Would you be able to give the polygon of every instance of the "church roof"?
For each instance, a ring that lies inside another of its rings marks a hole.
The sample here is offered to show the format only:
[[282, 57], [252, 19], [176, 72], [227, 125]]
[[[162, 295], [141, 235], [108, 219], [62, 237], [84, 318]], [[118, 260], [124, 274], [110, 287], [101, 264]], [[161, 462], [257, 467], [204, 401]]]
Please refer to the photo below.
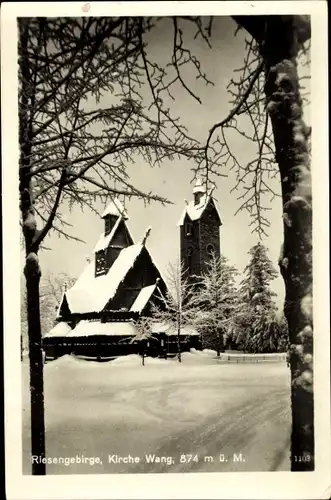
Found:
[[205, 193], [205, 187], [204, 187], [201, 179], [199, 177], [196, 181], [196, 183], [193, 189], [193, 193]]
[[110, 243], [116, 232], [117, 228], [118, 228], [120, 223], [123, 219], [121, 215], [116, 221], [110, 233], [106, 236], [104, 232], [100, 235], [100, 237], [97, 243], [94, 248], [94, 252], [105, 249]]
[[199, 220], [204, 212], [210, 201], [212, 200], [218, 215], [221, 220], [219, 211], [214, 199], [212, 197], [212, 191], [210, 190], [209, 192], [202, 195], [198, 204], [194, 204], [194, 200], [188, 203], [182, 213], [177, 226], [183, 226], [186, 215], [193, 221]]
[[109, 202], [101, 217], [103, 218], [107, 216], [108, 215], [123, 216], [121, 217], [127, 218], [127, 214], [126, 211], [124, 207], [118, 198], [115, 198]]
[[[46, 337], [64, 337], [68, 338], [81, 337], [85, 337], [95, 335], [120, 336], [134, 336], [138, 334], [138, 330], [133, 321], [111, 322], [105, 322], [90, 320], [81, 320], [76, 326], [75, 328], [71, 329], [67, 323], [63, 322], [58, 323], [51, 331], [47, 333]], [[151, 324], [151, 329], [153, 334], [162, 333], [168, 336], [177, 336], [178, 332], [176, 326], [172, 324], [158, 322]], [[189, 326], [181, 327], [180, 335], [185, 336], [196, 336], [200, 333], [194, 328]]]
[[[178, 335], [178, 331], [177, 326], [175, 323], [168, 323], [156, 322], [152, 324], [152, 333], [163, 333], [168, 336], [176, 336]], [[187, 325], [180, 327], [180, 335], [183, 336], [196, 336], [200, 335], [198, 331], [193, 327], [188, 325]]]
[[95, 335], [120, 336], [130, 335], [134, 336], [138, 333], [133, 322], [106, 322], [83, 320], [77, 324], [77, 326], [66, 336], [71, 337], [81, 337]]
[[68, 334], [72, 329], [66, 322], [59, 322], [47, 333], [47, 337], [58, 337], [67, 336]]
[[107, 273], [101, 276], [95, 277], [95, 260], [93, 258], [82, 274], [70, 290], [67, 291], [65, 295], [67, 299], [69, 307], [71, 313], [76, 313], [101, 312], [109, 301], [115, 296], [118, 287], [134, 264], [138, 256], [144, 247], [142, 244], [135, 244], [121, 250], [117, 258]]
[[130, 311], [133, 312], [142, 312], [142, 311], [145, 307], [150, 299], [156, 288], [157, 284], [156, 282], [155, 284], [147, 286], [141, 289], [136, 299], [131, 307]]
[[[125, 220], [125, 216], [120, 216], [116, 221], [112, 229], [109, 234], [106, 235], [105, 232], [102, 232], [95, 246], [93, 251], [96, 252], [106, 249], [110, 244], [115, 235], [117, 230], [121, 223], [121, 222]], [[126, 231], [133, 242], [133, 239], [131, 235], [127, 225], [125, 227]]]

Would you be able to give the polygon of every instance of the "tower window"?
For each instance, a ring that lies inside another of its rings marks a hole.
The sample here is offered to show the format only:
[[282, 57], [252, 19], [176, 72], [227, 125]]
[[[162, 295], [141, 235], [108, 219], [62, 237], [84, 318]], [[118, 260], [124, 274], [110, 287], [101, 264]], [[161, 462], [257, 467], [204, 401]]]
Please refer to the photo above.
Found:
[[185, 227], [185, 232], [187, 236], [193, 235], [192, 234], [193, 228], [193, 224], [190, 222], [186, 222]]
[[106, 273], [106, 265], [105, 252], [102, 250], [96, 253], [95, 270], [95, 275], [96, 277], [102, 275]]
[[191, 247], [190, 246], [187, 250], [187, 257], [188, 267], [188, 271], [191, 275], [192, 272], [193, 266], [193, 248]]
[[213, 256], [215, 256], [215, 249], [213, 245], [212, 244], [208, 244], [207, 249], [207, 254], [209, 259], [212, 259]]

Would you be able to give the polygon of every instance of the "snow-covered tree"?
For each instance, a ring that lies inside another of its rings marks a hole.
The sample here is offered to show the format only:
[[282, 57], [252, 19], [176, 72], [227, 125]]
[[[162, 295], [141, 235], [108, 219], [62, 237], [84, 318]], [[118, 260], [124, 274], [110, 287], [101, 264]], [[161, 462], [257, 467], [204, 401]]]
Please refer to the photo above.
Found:
[[148, 346], [148, 342], [154, 338], [152, 334], [152, 322], [150, 317], [143, 316], [134, 322], [135, 327], [138, 333], [132, 338], [131, 343], [139, 342], [140, 346], [140, 353], [142, 360], [142, 365], [145, 366], [145, 357], [146, 347]]
[[[155, 193], [143, 192], [131, 183], [127, 170], [128, 164], [133, 162], [135, 157], [143, 158], [144, 165], [159, 164], [175, 155], [202, 162], [204, 152], [195, 139], [191, 137], [167, 105], [163, 105], [163, 95], [171, 94], [171, 89], [179, 82], [186, 86], [180, 72], [184, 62], [206, 83], [208, 78], [201, 71], [199, 62], [189, 49], [184, 51], [176, 19], [173, 24], [171, 63], [162, 68], [148, 50], [146, 38], [160, 18], [127, 17], [86, 17], [78, 18], [60, 17], [18, 18], [19, 136], [19, 184], [21, 221], [25, 252], [24, 274], [26, 279], [29, 346], [32, 432], [32, 455], [45, 456], [43, 365], [41, 343], [41, 330], [39, 289], [41, 273], [39, 252], [47, 235], [53, 230], [68, 238], [68, 224], [61, 208], [88, 207], [95, 211], [95, 201], [118, 195], [125, 197], [137, 197], [149, 202], [153, 200], [167, 201]], [[45, 463], [32, 463], [32, 474], [45, 475]], [[196, 22], [198, 31], [205, 37], [201, 23]]]
[[[105, 191], [114, 188], [95, 176], [87, 176], [86, 168], [94, 168], [100, 150], [90, 146], [91, 136], [81, 122], [100, 118], [110, 125], [109, 131], [114, 140], [101, 136], [120, 161], [125, 155], [125, 160], [115, 172], [121, 177], [134, 149], [142, 146], [149, 154], [157, 148], [159, 138], [164, 135], [157, 125], [145, 137], [143, 143], [122, 142], [117, 132], [132, 131], [131, 123], [136, 131], [145, 117], [139, 97], [140, 73], [145, 75], [156, 115], [178, 130], [177, 122], [168, 115], [160, 94], [169, 92], [170, 84], [166, 80], [167, 72], [148, 57], [144, 35], [153, 24], [151, 20], [124, 18], [103, 22], [89, 33], [95, 19], [87, 18], [79, 37], [77, 33], [81, 27], [76, 19], [72, 30], [65, 19], [52, 20], [55, 44], [52, 52], [43, 53], [50, 38], [49, 21], [41, 18], [38, 26], [23, 20], [20, 27], [20, 64], [22, 88], [20, 94], [20, 144], [21, 148], [20, 175], [21, 208], [27, 259], [26, 274], [30, 284], [31, 332], [35, 331], [34, 342], [38, 342], [40, 324], [33, 318], [38, 318], [38, 288], [40, 273], [37, 255], [41, 243], [54, 221], [61, 195], [77, 200], [86, 199], [86, 182]], [[280, 265], [286, 291], [284, 312], [287, 320], [291, 346], [292, 406], [292, 470], [312, 470], [314, 466], [312, 273], [312, 206], [310, 154], [310, 131], [303, 120], [303, 96], [300, 88], [298, 65], [300, 54], [308, 53], [311, 33], [309, 16], [277, 15], [233, 16], [236, 23], [250, 35], [243, 50], [243, 64], [238, 78], [231, 79], [229, 89], [232, 101], [229, 113], [209, 129], [205, 147], [206, 178], [219, 171], [215, 158], [215, 144], [219, 145], [223, 163], [236, 170], [238, 187], [245, 187], [241, 208], [249, 209], [256, 230], [262, 233], [269, 223], [262, 200], [264, 193], [275, 194], [268, 182], [270, 174], [279, 173], [282, 191], [284, 242]], [[183, 62], [193, 63], [199, 77], [207, 81], [199, 62], [183, 44], [183, 22], [195, 23], [200, 35], [210, 43], [212, 39], [212, 20], [206, 27], [200, 18], [169, 18], [173, 25], [173, 54], [171, 58], [175, 75], [172, 82], [180, 82], [196, 100], [200, 100], [181, 73]], [[105, 83], [105, 76], [118, 76], [127, 99], [117, 108], [105, 110], [99, 108], [89, 115], [72, 112], [80, 106], [65, 107], [67, 103], [81, 99], [92, 89], [100, 96], [100, 86], [88, 77], [92, 74], [98, 83]], [[256, 156], [244, 166], [228, 146], [227, 133], [232, 130], [251, 140], [256, 148]], [[43, 229], [38, 232], [35, 211], [50, 191], [52, 195], [44, 205], [48, 211]], [[74, 167], [76, 173], [72, 175], [67, 147], [76, 149], [83, 147], [84, 154], [79, 154]], [[106, 53], [103, 35], [116, 37], [113, 54]], [[67, 115], [68, 119], [62, 134], [57, 132], [63, 122], [59, 114]], [[159, 155], [174, 154], [170, 135], [170, 146]], [[35, 376], [36, 393], [42, 393], [42, 385]], [[39, 177], [37, 192], [33, 194], [32, 183]], [[46, 147], [51, 147], [52, 156], [47, 154]], [[247, 131], [247, 119], [251, 124], [251, 131]], [[85, 157], [90, 150], [94, 158]], [[299, 462], [296, 457], [309, 457]], [[101, 153], [101, 162], [108, 158]], [[36, 356], [34, 365], [41, 364]], [[80, 57], [84, 65], [77, 64]], [[62, 74], [68, 70], [69, 78]], [[198, 162], [197, 169], [205, 165]], [[130, 132], [124, 139], [131, 139]], [[154, 143], [149, 147], [151, 137]]]
[[194, 326], [195, 321], [194, 304], [193, 299], [194, 295], [194, 291], [187, 278], [186, 270], [179, 260], [174, 264], [169, 264], [166, 278], [168, 289], [165, 295], [160, 293], [159, 298], [162, 304], [162, 308], [155, 305], [152, 310], [153, 318], [154, 322], [164, 324], [167, 329], [174, 329], [177, 333], [177, 351], [178, 361], [181, 362], [181, 343], [182, 329], [188, 326]]
[[[218, 141], [226, 165], [235, 170], [237, 183], [234, 189], [241, 189], [239, 196], [241, 203], [239, 209], [247, 209], [252, 217], [252, 228], [262, 234], [270, 224], [267, 215], [268, 205], [263, 200], [268, 192], [272, 201], [276, 194], [269, 182], [272, 175], [280, 175], [283, 215], [283, 249], [279, 263], [285, 286], [284, 312], [288, 326], [290, 345], [292, 428], [291, 451], [291, 471], [314, 470], [314, 410], [313, 359], [312, 236], [312, 205], [310, 144], [311, 128], [305, 122], [304, 112], [307, 101], [298, 66], [303, 62], [308, 72], [309, 80], [311, 27], [309, 15], [248, 15], [233, 17], [239, 28], [244, 30], [251, 36], [246, 39], [246, 48], [242, 66], [229, 84], [232, 106], [228, 114], [210, 128], [206, 144], [206, 155], [210, 145]], [[235, 131], [241, 136], [247, 138], [256, 149], [256, 153], [250, 162], [243, 164], [236, 152], [229, 145], [227, 134], [229, 130]], [[206, 159], [207, 178], [211, 175], [213, 168]], [[300, 462], [296, 457], [304, 457]], [[247, 119], [241, 120], [240, 115]], [[216, 130], [218, 135], [215, 141]]]
[[203, 345], [210, 348], [216, 349], [218, 357], [224, 349], [226, 339], [233, 326], [237, 306], [236, 299], [237, 294], [235, 280], [238, 273], [237, 269], [229, 264], [227, 258], [222, 255], [219, 259], [214, 253], [208, 263], [207, 272], [198, 278], [196, 289], [192, 302], [194, 306], [194, 319], [197, 327], [201, 333]]
[[286, 318], [284, 314], [282, 314], [278, 319], [278, 324], [279, 334], [277, 338], [278, 345], [277, 346], [277, 351], [280, 352], [285, 352], [289, 353], [289, 348], [290, 346], [289, 339], [288, 324]]
[[[42, 336], [50, 330], [54, 325], [58, 308], [60, 304], [63, 292], [66, 287], [70, 288], [74, 284], [75, 279], [67, 273], [63, 272], [58, 274], [51, 273], [47, 273], [41, 277], [40, 286], [40, 315]], [[21, 353], [28, 351], [28, 331], [27, 308], [27, 297], [26, 290], [23, 285], [21, 288]]]
[[270, 284], [278, 275], [267, 254], [267, 249], [260, 241], [249, 250], [250, 259], [248, 264], [244, 270], [245, 277], [240, 284], [238, 292], [236, 323], [233, 334], [236, 342], [241, 350], [251, 352], [268, 352], [277, 350], [277, 341], [279, 333], [277, 313], [277, 308], [273, 298], [276, 294], [270, 289]]

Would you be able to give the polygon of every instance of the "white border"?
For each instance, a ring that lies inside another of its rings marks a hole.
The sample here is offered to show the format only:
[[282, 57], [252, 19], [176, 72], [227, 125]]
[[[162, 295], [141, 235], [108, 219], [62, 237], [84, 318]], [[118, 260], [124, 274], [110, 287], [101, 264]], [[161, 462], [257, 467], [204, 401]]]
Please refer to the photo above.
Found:
[[[6, 490], [8, 499], [87, 499], [184, 498], [197, 499], [208, 498], [305, 499], [330, 498], [330, 400], [329, 387], [330, 377], [329, 354], [329, 264], [328, 257], [329, 245], [328, 222], [328, 132], [327, 99], [328, 84], [327, 35], [327, 4], [323, 1], [197, 2], [183, 2], [90, 2], [90, 10], [86, 15], [81, 10], [84, 2], [2, 3], [1, 20], [2, 120], [3, 204], [4, 306], [5, 429], [6, 475]], [[21, 414], [21, 379], [19, 335], [20, 325], [19, 317], [20, 257], [19, 243], [20, 239], [18, 192], [18, 174], [17, 41], [16, 16], [72, 16], [163, 15], [188, 14], [193, 15], [275, 14], [310, 14], [312, 22], [312, 113], [313, 175], [314, 299], [315, 351], [315, 419], [316, 441], [316, 471], [308, 473], [230, 473], [122, 475], [86, 475], [33, 477], [22, 475]]]

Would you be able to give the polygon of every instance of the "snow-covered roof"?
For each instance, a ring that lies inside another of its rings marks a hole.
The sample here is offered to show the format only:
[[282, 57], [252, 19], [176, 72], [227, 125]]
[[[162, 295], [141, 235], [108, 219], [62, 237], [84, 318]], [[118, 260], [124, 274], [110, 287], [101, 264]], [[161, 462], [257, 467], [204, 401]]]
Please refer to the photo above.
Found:
[[67, 334], [73, 329], [65, 322], [59, 322], [44, 336], [49, 337], [58, 337], [67, 336]]
[[119, 200], [118, 198], [114, 198], [114, 200], [110, 201], [110, 202], [103, 213], [101, 217], [103, 218], [107, 216], [108, 215], [122, 216], [127, 219], [127, 214], [122, 204]]
[[199, 177], [196, 181], [196, 183], [193, 189], [193, 193], [204, 193], [205, 191], [205, 187], [204, 187], [201, 179]]
[[115, 234], [118, 227], [123, 218], [121, 215], [117, 220], [110, 233], [106, 236], [104, 232], [100, 235], [100, 237], [94, 249], [94, 252], [107, 248]]
[[188, 215], [191, 220], [194, 221], [199, 220], [202, 215], [204, 211], [208, 205], [210, 200], [212, 199], [216, 210], [220, 218], [219, 211], [214, 199], [211, 196], [212, 192], [211, 191], [202, 195], [198, 204], [196, 204], [192, 201], [188, 203], [183, 211], [177, 226], [181, 226], [184, 224], [185, 216]]
[[157, 285], [157, 283], [154, 284], [143, 288], [142, 288], [134, 302], [130, 310], [132, 312], [142, 312], [142, 311], [148, 302], [152, 295]]
[[66, 296], [71, 313], [101, 312], [104, 308], [109, 300], [114, 297], [119, 285], [124, 279], [128, 272], [133, 266], [143, 247], [143, 244], [136, 244], [125, 248], [120, 252], [107, 274], [95, 277], [95, 260], [93, 259], [89, 264], [71, 289], [66, 292]]
[[[134, 336], [138, 334], [138, 331], [133, 321], [111, 322], [107, 322], [103, 323], [99, 321], [87, 320], [81, 320], [73, 329], [65, 322], [60, 322], [51, 330], [47, 333], [46, 337], [65, 337], [69, 338], [76, 337], [81, 337], [95, 335], [124, 336]], [[159, 323], [152, 323], [152, 334], [164, 333], [168, 336], [177, 336], [176, 324]], [[181, 328], [180, 336], [190, 336], [199, 335], [198, 331], [192, 327], [186, 326]], [[155, 287], [155, 284], [150, 287], [146, 287], [143, 289]]]
[[[152, 333], [165, 333], [165, 335], [170, 336], [175, 336], [179, 333], [177, 331], [176, 324], [174, 323], [166, 323], [158, 322], [152, 324]], [[195, 336], [199, 335], [199, 332], [194, 328], [190, 326], [182, 326], [180, 330], [180, 335], [183, 336]]]
[[60, 316], [61, 307], [65, 296], [65, 292], [63, 292], [61, 298], [60, 303], [59, 301], [59, 305], [57, 309], [56, 315], [56, 319], [58, 319]]
[[81, 337], [95, 335], [122, 336], [128, 335], [133, 336], [138, 334], [137, 330], [133, 322], [109, 322], [103, 323], [99, 321], [95, 321], [81, 320], [77, 325], [68, 335], [68, 337]]

